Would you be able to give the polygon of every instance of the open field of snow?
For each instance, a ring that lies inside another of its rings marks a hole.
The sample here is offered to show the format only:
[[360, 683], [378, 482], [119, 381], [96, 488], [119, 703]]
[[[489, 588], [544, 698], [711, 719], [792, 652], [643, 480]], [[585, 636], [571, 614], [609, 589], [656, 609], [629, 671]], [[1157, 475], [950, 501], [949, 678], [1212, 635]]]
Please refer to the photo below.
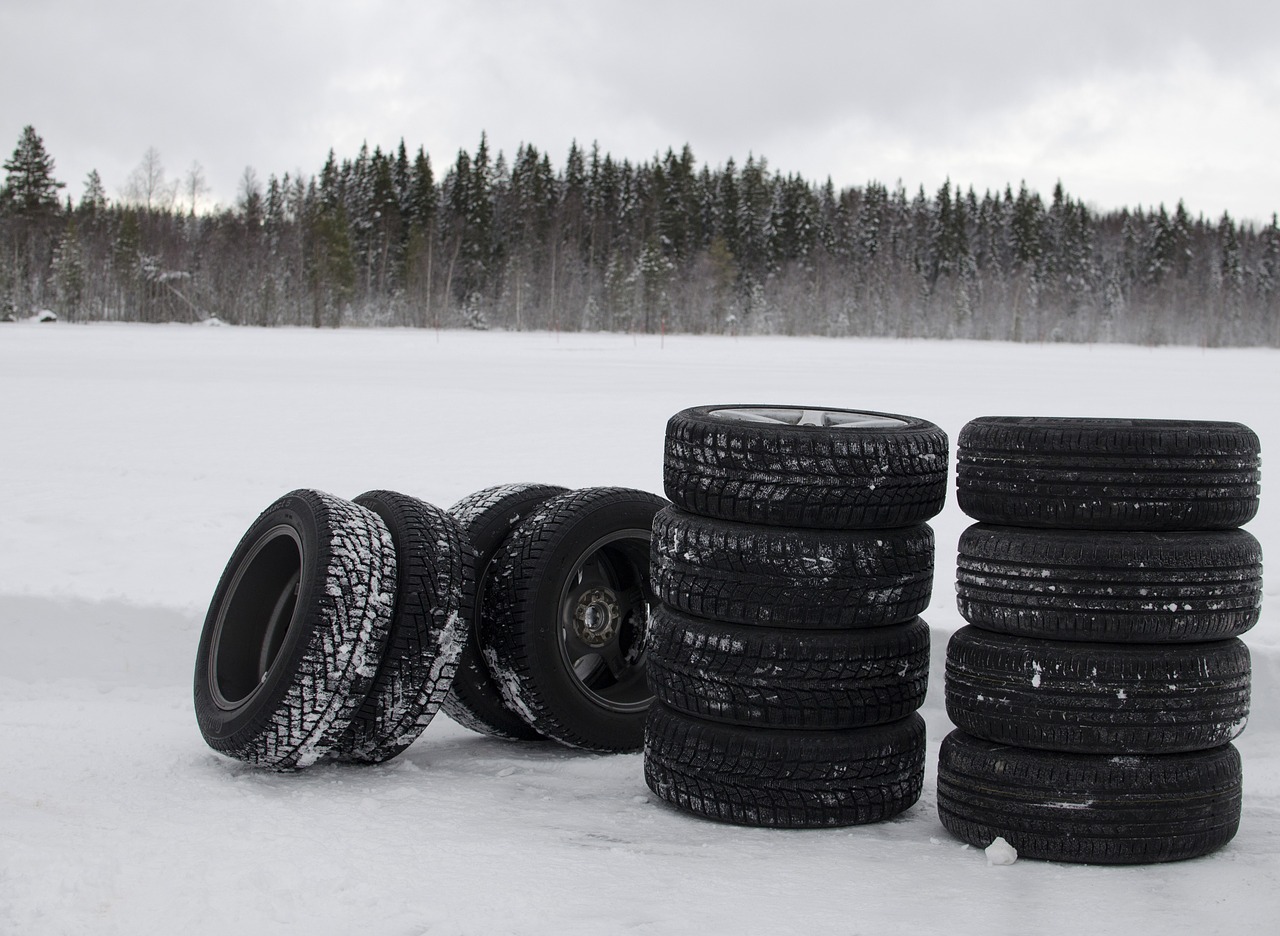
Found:
[[661, 492], [662, 430], [670, 413], [701, 402], [795, 403], [904, 412], [938, 422], [954, 440], [968, 418], [989, 414], [1128, 416], [1241, 420], [1261, 435], [1264, 461], [1263, 509], [1250, 527], [1269, 556], [1280, 556], [1280, 497], [1268, 461], [1280, 447], [1280, 352], [805, 339], [656, 337], [15, 324], [0, 329], [0, 750], [0, 933], [593, 933], [1248, 933], [1268, 930], [1280, 914], [1280, 576], [1269, 576], [1262, 622], [1245, 638], [1254, 655], [1253, 717], [1241, 739], [1246, 799], [1239, 836], [1219, 853], [1193, 862], [1132, 868], [1096, 868], [1025, 861], [998, 868], [950, 837], [936, 820], [933, 770], [946, 723], [940, 677], [946, 633], [961, 625], [952, 596], [955, 542], [968, 522], [951, 502], [936, 521], [938, 569], [929, 621], [934, 627], [934, 676], [925, 710], [931, 748], [923, 800], [894, 822], [833, 831], [765, 831], [708, 823], [671, 810], [647, 792], [638, 755], [603, 756], [483, 739], [439, 717], [406, 755], [377, 768], [321, 766], [292, 776], [259, 772], [216, 755], [202, 743], [191, 709], [191, 670], [204, 609], [233, 546], [260, 510], [290, 488], [315, 487], [346, 496], [385, 486], [446, 506], [480, 486], [512, 481], [628, 485]]

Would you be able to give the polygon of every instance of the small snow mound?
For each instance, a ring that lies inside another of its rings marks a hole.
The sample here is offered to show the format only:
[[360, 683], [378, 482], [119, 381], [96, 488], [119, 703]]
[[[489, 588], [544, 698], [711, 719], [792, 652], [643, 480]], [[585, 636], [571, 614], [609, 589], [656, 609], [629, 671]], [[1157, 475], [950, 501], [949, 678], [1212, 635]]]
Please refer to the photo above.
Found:
[[209, 315], [206, 319], [200, 320], [198, 324], [205, 326], [219, 327], [228, 324], [215, 315]]
[[38, 311], [30, 317], [30, 321], [41, 323], [58, 322], [58, 315], [51, 310], [45, 309]]
[[1018, 858], [1017, 850], [1002, 837], [996, 837], [992, 843], [985, 849], [985, 853], [988, 866], [999, 866], [1012, 865]]

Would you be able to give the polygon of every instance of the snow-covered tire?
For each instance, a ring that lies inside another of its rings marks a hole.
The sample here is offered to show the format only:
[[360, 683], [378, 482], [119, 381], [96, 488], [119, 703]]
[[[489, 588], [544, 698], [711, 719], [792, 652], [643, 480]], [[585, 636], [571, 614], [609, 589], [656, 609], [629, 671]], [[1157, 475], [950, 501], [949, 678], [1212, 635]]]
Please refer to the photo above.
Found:
[[1241, 757], [1231, 744], [1206, 751], [1178, 754], [1121, 757], [1037, 751], [977, 739], [958, 730], [945, 737], [940, 748], [937, 790], [939, 819], [960, 840], [985, 849], [998, 835], [1014, 846], [1021, 857], [1094, 864], [1131, 864], [1182, 860], [1209, 854], [1229, 842], [1239, 827], [1242, 784]]
[[960, 432], [957, 450], [957, 497], [960, 509], [975, 520], [1000, 525], [1099, 530], [1215, 530], [1237, 528], [1252, 519], [1258, 508], [1260, 477], [1260, 444], [1257, 435], [1245, 425], [1230, 422], [1030, 417], [983, 417], [970, 421]]
[[653, 600], [648, 578], [652, 517], [666, 502], [647, 492], [624, 488], [586, 488], [550, 498], [514, 529], [495, 557], [484, 596], [487, 611], [480, 619], [479, 638], [484, 657], [508, 704], [542, 735], [573, 747], [602, 751], [636, 750], [642, 746], [645, 714], [652, 700], [646, 677], [645, 641], [648, 610]]
[[1061, 640], [1152, 643], [1227, 639], [1245, 633], [1258, 622], [1262, 599], [1262, 550], [1257, 540], [1244, 530], [1181, 532], [1123, 532], [1044, 530], [974, 524], [960, 536], [957, 569], [957, 604], [964, 619], [985, 629], [1018, 635]]
[[879, 628], [851, 630], [798, 630], [711, 621], [692, 617], [660, 604], [651, 610], [648, 641], [648, 669], [650, 684], [658, 700], [679, 711], [705, 719], [760, 727], [835, 730], [880, 724], [905, 718], [921, 706], [927, 690], [930, 654], [929, 627], [920, 619]]
[[733, 521], [793, 527], [844, 529], [913, 526], [934, 517], [943, 507], [948, 480], [948, 445], [945, 433], [932, 423], [911, 416], [838, 409], [815, 410], [791, 406], [720, 405], [689, 408], [670, 417], [665, 434], [664, 490], [674, 504], [691, 513]]
[[1024, 747], [1082, 753], [1171, 753], [1207, 749], [1224, 745], [1243, 730], [1250, 706], [1250, 653], [1239, 639], [1200, 643], [1150, 645], [1082, 643], [1044, 640], [986, 632], [969, 625], [953, 633], [946, 651], [945, 706], [953, 724], [975, 737]]
[[486, 488], [465, 496], [448, 510], [463, 529], [473, 555], [474, 574], [467, 581], [464, 602], [470, 613], [465, 641], [452, 685], [441, 707], [450, 718], [473, 731], [508, 740], [537, 740], [543, 737], [508, 706], [483, 657], [478, 638], [479, 621], [487, 611], [483, 599], [486, 583], [493, 560], [513, 528], [548, 499], [568, 491], [566, 487], [534, 483], [515, 483]]
[[391, 632], [372, 686], [363, 703], [354, 714], [348, 731], [329, 753], [331, 759], [365, 763], [378, 763], [398, 755], [417, 739], [436, 713], [454, 678], [456, 664], [464, 642], [469, 615], [463, 605], [464, 586], [472, 572], [461, 532], [453, 518], [438, 508], [408, 495], [379, 490], [358, 495], [353, 502], [379, 516], [390, 531], [397, 555], [397, 587]]
[[683, 810], [712, 819], [753, 826], [800, 828], [844, 826], [881, 821], [903, 812], [919, 799], [923, 783], [925, 752], [925, 723], [918, 713], [888, 724], [842, 731], [802, 731], [745, 727], [702, 720], [655, 703], [650, 711], [645, 742], [644, 770], [646, 783], [659, 798]]
[[391, 535], [377, 514], [350, 502], [315, 490], [295, 490], [270, 505], [249, 528], [234, 551], [215, 590], [198, 645], [194, 678], [195, 713], [202, 736], [214, 750], [249, 763], [277, 769], [306, 768], [339, 743], [372, 685], [390, 629], [395, 596], [397, 559]]
[[668, 507], [654, 519], [652, 572], [655, 592], [667, 605], [701, 618], [737, 623], [799, 628], [833, 628], [873, 627], [906, 621], [918, 615], [930, 602], [934, 565], [934, 537], [928, 525], [876, 530], [817, 530], [748, 524], [703, 517]]

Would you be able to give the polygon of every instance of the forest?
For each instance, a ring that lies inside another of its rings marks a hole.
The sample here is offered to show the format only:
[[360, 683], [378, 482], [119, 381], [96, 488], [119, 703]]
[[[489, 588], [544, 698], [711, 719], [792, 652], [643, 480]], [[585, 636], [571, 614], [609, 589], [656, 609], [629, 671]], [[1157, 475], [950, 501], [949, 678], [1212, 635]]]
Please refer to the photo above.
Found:
[[331, 150], [316, 174], [259, 176], [246, 168], [234, 206], [204, 206], [207, 188], [197, 163], [183, 180], [168, 180], [153, 148], [114, 199], [93, 170], [75, 198], [34, 128], [27, 126], [8, 160], [0, 195], [0, 318], [23, 318], [48, 309], [62, 321], [221, 322], [240, 325], [337, 327], [359, 325], [486, 329], [906, 337], [1280, 347], [1280, 226], [1190, 216], [1183, 204], [1100, 212], [1058, 186], [1045, 198], [1021, 184], [979, 194], [946, 181], [935, 193], [877, 181], [843, 188], [773, 169], [762, 155], [715, 167], [698, 163], [688, 144], [637, 163], [574, 143], [561, 164], [529, 143], [510, 156], [491, 152], [486, 137], [441, 167], [422, 149], [367, 147], [341, 158]]

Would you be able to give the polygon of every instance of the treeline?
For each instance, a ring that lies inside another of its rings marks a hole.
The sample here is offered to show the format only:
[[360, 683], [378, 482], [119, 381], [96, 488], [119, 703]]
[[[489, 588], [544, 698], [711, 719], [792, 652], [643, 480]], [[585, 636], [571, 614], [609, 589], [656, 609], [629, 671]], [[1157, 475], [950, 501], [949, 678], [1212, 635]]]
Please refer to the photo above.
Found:
[[33, 156], [27, 131], [10, 161], [0, 205], [0, 308], [18, 316], [48, 307], [65, 320], [191, 321], [214, 317], [233, 324], [335, 326], [350, 324], [697, 333], [855, 335], [1159, 344], [1280, 345], [1280, 227], [1190, 217], [1183, 205], [1096, 213], [1057, 186], [1047, 199], [1023, 186], [981, 194], [946, 183], [933, 194], [875, 183], [843, 189], [772, 170], [762, 157], [713, 168], [698, 164], [688, 146], [639, 164], [573, 145], [561, 167], [532, 145], [522, 145], [511, 159], [490, 152], [486, 139], [439, 171], [425, 151], [363, 149], [351, 159], [330, 156], [315, 176], [272, 175], [260, 186], [247, 171], [236, 206], [202, 214], [170, 197], [109, 200], [93, 172], [78, 203], [62, 192], [43, 147]]

